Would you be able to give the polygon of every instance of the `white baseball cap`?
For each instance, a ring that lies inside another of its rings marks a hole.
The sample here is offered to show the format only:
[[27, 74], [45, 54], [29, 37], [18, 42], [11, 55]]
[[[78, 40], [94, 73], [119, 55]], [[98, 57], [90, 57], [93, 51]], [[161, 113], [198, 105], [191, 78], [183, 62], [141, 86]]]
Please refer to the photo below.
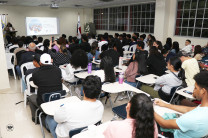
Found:
[[45, 65], [52, 65], [51, 58], [52, 57], [48, 54], [44, 53], [45, 54], [42, 54], [40, 58], [40, 62]]

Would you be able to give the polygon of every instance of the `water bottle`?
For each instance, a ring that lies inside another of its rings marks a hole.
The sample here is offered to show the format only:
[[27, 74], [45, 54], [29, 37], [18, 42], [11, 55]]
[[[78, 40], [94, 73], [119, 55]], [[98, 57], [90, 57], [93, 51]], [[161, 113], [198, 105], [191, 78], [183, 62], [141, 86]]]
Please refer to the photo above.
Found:
[[119, 74], [119, 84], [123, 84], [124, 79], [124, 75], [121, 71]]
[[95, 62], [95, 57], [93, 57], [93, 62]]
[[194, 50], [195, 46], [193, 44], [192, 46], [192, 52], [194, 52]]
[[92, 70], [92, 63], [88, 63], [88, 74], [91, 74]]

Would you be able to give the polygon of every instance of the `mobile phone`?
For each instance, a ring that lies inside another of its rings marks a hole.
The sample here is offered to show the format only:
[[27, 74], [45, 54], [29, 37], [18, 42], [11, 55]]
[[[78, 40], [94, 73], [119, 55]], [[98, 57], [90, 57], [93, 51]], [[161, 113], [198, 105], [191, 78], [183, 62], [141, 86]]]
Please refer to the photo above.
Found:
[[54, 37], [52, 35], [51, 40], [53, 43], [54, 41]]
[[191, 92], [186, 90], [182, 91], [189, 94], [194, 94]]

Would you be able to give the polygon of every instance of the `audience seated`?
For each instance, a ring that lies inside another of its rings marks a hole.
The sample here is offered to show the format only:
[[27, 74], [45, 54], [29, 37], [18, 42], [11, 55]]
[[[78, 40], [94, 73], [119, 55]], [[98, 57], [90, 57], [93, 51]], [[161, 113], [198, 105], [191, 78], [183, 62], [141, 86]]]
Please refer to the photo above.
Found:
[[195, 83], [194, 79], [193, 79], [196, 74], [200, 72], [199, 67], [199, 65], [196, 59], [194, 58], [188, 57], [188, 55], [185, 51], [181, 51], [178, 55], [180, 58], [182, 62], [182, 68], [184, 69], [185, 73], [185, 77], [186, 77], [185, 81], [187, 86], [194, 86]]
[[12, 40], [12, 45], [8, 45], [9, 51], [11, 53], [12, 53], [19, 47], [18, 44], [18, 40], [15, 36]]
[[119, 57], [123, 57], [123, 51], [124, 51], [122, 47], [124, 46], [122, 44], [119, 40], [115, 40], [115, 41], [116, 42], [112, 43], [114, 50], [118, 52], [119, 53]]
[[192, 52], [192, 48], [191, 41], [190, 40], [186, 40], [185, 45], [185, 47], [181, 50], [184, 51], [187, 53], [191, 53]]
[[108, 40], [107, 42], [106, 39], [104, 35], [103, 35], [99, 38], [102, 40], [98, 43], [99, 51], [100, 53], [102, 49], [102, 47], [104, 44], [108, 44]]
[[204, 71], [199, 73], [194, 76], [195, 84], [193, 95], [196, 99], [201, 101], [200, 105], [195, 107], [191, 107], [175, 105], [167, 104], [159, 100], [156, 100], [155, 103], [156, 104], [162, 107], [170, 108], [170, 109], [183, 113], [179, 118], [175, 119], [166, 120], [156, 113], [157, 112], [154, 113], [155, 119], [159, 125], [163, 128], [169, 129], [173, 129], [175, 130], [173, 134], [175, 138], [179, 138], [204, 137], [208, 135], [208, 117], [207, 119], [208, 109], [208, 71]]
[[132, 35], [128, 34], [126, 36], [126, 41], [127, 41], [126, 45], [130, 45], [131, 41], [131, 36]]
[[152, 48], [151, 46], [150, 53], [150, 54], [147, 60], [148, 70], [150, 71], [147, 71], [151, 74], [154, 74], [159, 76], [163, 76], [161, 75], [165, 74], [166, 67], [166, 63], [163, 56], [154, 45]]
[[79, 49], [75, 51], [72, 55], [70, 62], [66, 67], [64, 71], [62, 69], [62, 74], [63, 78], [65, 81], [73, 83], [73, 82], [77, 82], [78, 80], [79, 79], [75, 78], [74, 73], [75, 72], [81, 71], [86, 69], [88, 64], [88, 58], [86, 52], [80, 49]]
[[32, 115], [32, 119], [34, 122], [35, 116], [35, 112], [38, 107], [43, 103], [42, 95], [46, 93], [54, 92], [62, 90], [62, 79], [61, 70], [57, 67], [52, 65], [52, 60], [50, 55], [45, 53], [46, 54], [41, 55], [40, 59], [40, 63], [41, 67], [32, 74], [33, 81], [34, 83], [38, 88], [37, 95], [36, 94], [32, 95], [28, 98], [31, 111]]
[[144, 50], [149, 51], [149, 48], [145, 39], [146, 35], [144, 34], [142, 35], [140, 35], [140, 42], [141, 40], [144, 44]]
[[82, 35], [82, 40], [81, 38], [82, 41], [80, 45], [80, 48], [86, 52], [89, 53], [91, 51], [91, 47], [89, 43], [88, 44], [88, 39], [86, 35]]
[[168, 70], [172, 71], [170, 72], [172, 73], [166, 74], [158, 78], [157, 79], [155, 83], [155, 85], [154, 89], [159, 92], [158, 93], [161, 99], [167, 102], [170, 102], [171, 97], [172, 97], [171, 93], [171, 89], [174, 87], [179, 86], [183, 83], [182, 82], [180, 74], [181, 64], [182, 64], [180, 58], [178, 57], [173, 57], [169, 59], [167, 66]]
[[50, 42], [50, 44], [48, 52], [51, 56], [53, 60], [53, 64], [57, 66], [64, 65], [64, 64], [68, 64], [70, 62], [71, 54], [67, 49], [65, 45], [59, 45], [55, 40], [54, 44], [58, 47], [59, 51], [60, 52], [53, 52], [51, 51], [52, 47], [52, 42]]
[[151, 100], [147, 95], [143, 94], [135, 94], [129, 102], [126, 107], [127, 117], [125, 120], [121, 121], [113, 121], [109, 124], [107, 128], [104, 132], [103, 135], [104, 133], [105, 138], [154, 138], [152, 137], [157, 138], [158, 136], [158, 131], [157, 126], [154, 120], [154, 113], [153, 104]]
[[43, 41], [43, 37], [38, 37], [38, 44], [35, 46], [40, 49], [39, 50], [43, 51], [44, 50]]
[[[115, 82], [116, 78], [114, 70], [113, 61], [111, 57], [109, 56], [105, 56], [105, 57], [101, 59], [100, 68], [100, 69], [104, 70], [104, 74], [95, 74], [98, 75], [100, 77], [102, 82]], [[104, 79], [103, 77], [104, 75]]]
[[198, 61], [202, 60], [203, 54], [202, 53], [202, 49], [200, 45], [196, 45], [194, 49], [194, 58]]
[[72, 43], [70, 44], [68, 49], [71, 53], [72, 55], [74, 51], [78, 49], [80, 49], [79, 44], [79, 39], [78, 41], [77, 37], [73, 37], [72, 39]]
[[136, 82], [135, 78], [140, 75], [147, 75], [148, 73], [146, 59], [146, 55], [144, 54], [142, 54], [138, 52], [136, 52], [133, 56], [133, 62], [130, 63], [126, 71], [125, 72], [125, 76], [127, 80], [125, 82], [135, 87], [136, 87]]
[[43, 42], [43, 53], [48, 53], [48, 49], [50, 45], [50, 40], [49, 39], [45, 39]]
[[170, 51], [170, 52], [176, 54], [179, 52], [179, 44], [176, 40], [175, 42], [174, 40], [173, 45]]
[[166, 44], [164, 45], [164, 49], [169, 50], [172, 48], [172, 40], [169, 36], [166, 40]]
[[160, 52], [160, 54], [163, 48], [161, 41], [154, 41], [153, 43], [153, 47], [154, 45], [158, 50]]
[[113, 66], [114, 66], [118, 65], [119, 61], [119, 53], [113, 49], [113, 46], [109, 45], [109, 49], [105, 51], [100, 54], [100, 59], [105, 58], [103, 57], [108, 56], [112, 58], [113, 62]]
[[92, 45], [91, 51], [87, 54], [88, 58], [88, 60], [90, 63], [93, 59], [94, 56], [95, 60], [98, 60], [100, 53], [98, 50], [98, 43], [97, 42], [93, 42]]
[[24, 42], [20, 41], [18, 43], [19, 48], [17, 48], [14, 50], [15, 58], [15, 65], [17, 65], [17, 53], [21, 51], [24, 52], [22, 51], [26, 51], [26, 48], [23, 47], [23, 43]]
[[32, 40], [37, 46], [38, 42], [38, 39], [36, 35], [34, 35], [32, 36]]
[[61, 137], [68, 137], [69, 135], [69, 131], [78, 128], [84, 127], [95, 124], [100, 121], [101, 121], [104, 110], [103, 104], [98, 100], [95, 99], [100, 95], [101, 91], [101, 81], [99, 77], [95, 76], [89, 76], [82, 82], [84, 95], [83, 101], [72, 104], [65, 104], [60, 107], [55, 113], [53, 117], [51, 116], [47, 116], [46, 119], [46, 126], [50, 131], [54, 138]]
[[133, 36], [132, 36], [130, 44], [130, 46], [137, 44], [137, 37]]
[[88, 42], [90, 45], [91, 47], [93, 43], [97, 41], [94, 34], [93, 34], [91, 35], [90, 36], [90, 37], [88, 41]]
[[[53, 45], [53, 49], [55, 49], [56, 50], [56, 52], [59, 52], [59, 48], [61, 48], [59, 46], [61, 46], [61, 45], [65, 45], [65, 47], [67, 47], [68, 49], [69, 45], [67, 43], [66, 39], [64, 37], [61, 37], [58, 40], [56, 40], [57, 43]], [[57, 44], [59, 44], [57, 45]], [[58, 45], [60, 45], [58, 46]]]

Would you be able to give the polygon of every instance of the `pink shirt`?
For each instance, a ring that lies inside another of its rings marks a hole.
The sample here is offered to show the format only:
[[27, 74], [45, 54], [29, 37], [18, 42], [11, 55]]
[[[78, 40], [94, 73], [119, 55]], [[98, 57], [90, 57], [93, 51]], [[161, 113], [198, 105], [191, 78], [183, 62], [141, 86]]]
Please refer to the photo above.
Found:
[[[134, 119], [126, 119], [122, 121], [115, 121], [111, 122], [107, 128], [104, 132], [103, 135], [104, 133], [105, 138], [132, 138], [132, 134], [134, 123]], [[156, 123], [155, 124], [154, 128], [155, 126], [154, 138], [157, 138], [158, 136], [158, 131]]]

